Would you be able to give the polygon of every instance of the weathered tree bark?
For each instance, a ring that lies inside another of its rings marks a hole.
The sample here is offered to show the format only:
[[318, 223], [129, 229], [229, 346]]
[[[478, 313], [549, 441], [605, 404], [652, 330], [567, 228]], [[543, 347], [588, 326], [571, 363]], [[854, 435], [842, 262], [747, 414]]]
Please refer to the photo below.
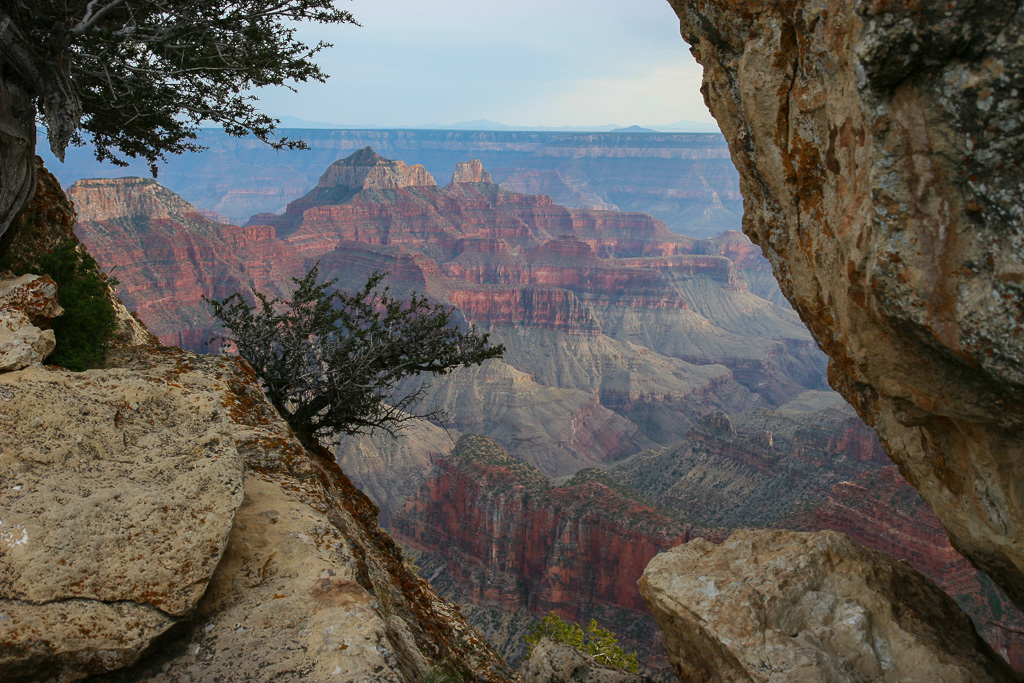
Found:
[[830, 381], [878, 432], [892, 458], [937, 514], [957, 548], [994, 579], [1024, 608], [1024, 181], [1024, 9], [1018, 0], [953, 0], [947, 3], [919, 3], [908, 0], [669, 0], [681, 19], [682, 33], [704, 69], [703, 94], [726, 137], [740, 176], [745, 208], [744, 231], [763, 248], [786, 295], [830, 357]]
[[46, 49], [56, 47], [34, 45], [21, 33], [13, 19], [6, 12], [0, 11], [0, 256], [5, 252], [13, 236], [9, 229], [14, 219], [31, 199], [36, 189], [35, 155], [37, 104], [41, 105], [46, 122], [51, 150], [59, 159], [63, 159], [65, 149], [78, 127], [82, 112], [69, 77], [67, 55]]

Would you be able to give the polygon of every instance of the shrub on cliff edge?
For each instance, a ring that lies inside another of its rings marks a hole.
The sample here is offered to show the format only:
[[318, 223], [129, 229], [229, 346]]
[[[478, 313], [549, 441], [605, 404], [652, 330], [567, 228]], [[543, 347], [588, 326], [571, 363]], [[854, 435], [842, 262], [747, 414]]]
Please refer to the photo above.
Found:
[[[105, 358], [109, 343], [117, 329], [116, 316], [107, 289], [117, 285], [117, 279], [104, 276], [94, 258], [73, 239], [65, 239], [49, 252], [35, 255], [27, 267], [15, 268], [15, 274], [33, 273], [39, 275], [47, 274], [56, 282], [58, 300], [65, 313], [53, 321], [52, 327], [56, 340], [56, 349], [45, 361], [74, 371], [80, 371], [99, 366]], [[5, 270], [5, 264], [0, 263], [0, 270]]]
[[572, 647], [592, 657], [599, 664], [623, 669], [636, 674], [639, 669], [636, 652], [626, 654], [618, 643], [616, 635], [609, 630], [599, 626], [592, 618], [585, 630], [577, 623], [568, 623], [551, 611], [545, 618], [537, 622], [524, 637], [527, 646], [526, 657], [528, 658], [537, 644], [544, 638]]
[[387, 287], [377, 290], [385, 274], [375, 272], [360, 291], [350, 295], [335, 290], [336, 279], [318, 284], [319, 262], [301, 279], [292, 278], [296, 288], [290, 300], [270, 299], [253, 289], [257, 302], [251, 306], [238, 292], [222, 301], [204, 299], [229, 332], [213, 339], [230, 342], [256, 372], [269, 399], [301, 439], [312, 444], [320, 437], [338, 433], [356, 434], [381, 429], [393, 434], [405, 421], [422, 418], [437, 419], [445, 417], [439, 409], [419, 414], [410, 413], [427, 389], [426, 384], [404, 396], [398, 385], [403, 378], [421, 373], [447, 374], [451, 370], [501, 356], [505, 347], [488, 345], [488, 335], [459, 329], [453, 320], [454, 309], [428, 302], [427, 297], [414, 295], [408, 303], [389, 295]]

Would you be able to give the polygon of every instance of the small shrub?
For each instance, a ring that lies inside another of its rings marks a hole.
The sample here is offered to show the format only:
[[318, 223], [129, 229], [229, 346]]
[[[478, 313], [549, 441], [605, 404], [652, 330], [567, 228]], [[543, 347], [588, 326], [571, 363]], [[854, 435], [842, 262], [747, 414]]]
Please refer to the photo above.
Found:
[[527, 646], [526, 657], [529, 657], [533, 649], [544, 637], [558, 643], [565, 644], [593, 657], [596, 662], [602, 665], [620, 668], [636, 674], [639, 668], [636, 651], [627, 655], [618, 643], [617, 636], [609, 630], [599, 626], [592, 618], [585, 630], [577, 623], [567, 623], [551, 611], [545, 618], [536, 623], [524, 637]]
[[94, 258], [72, 240], [66, 240], [50, 252], [39, 256], [36, 263], [27, 272], [49, 275], [57, 284], [59, 302], [65, 313], [54, 320], [52, 326], [57, 342], [55, 350], [47, 359], [49, 363], [79, 372], [100, 365], [105, 357], [109, 343], [117, 328], [116, 316], [108, 294], [108, 287], [116, 286], [116, 279], [103, 276]]

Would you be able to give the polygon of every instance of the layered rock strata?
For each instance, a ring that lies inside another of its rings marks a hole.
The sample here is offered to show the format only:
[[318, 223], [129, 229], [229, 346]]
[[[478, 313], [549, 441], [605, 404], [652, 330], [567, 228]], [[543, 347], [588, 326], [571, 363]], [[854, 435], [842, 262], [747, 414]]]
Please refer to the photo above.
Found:
[[[514, 454], [555, 477], [679, 439], [700, 415], [718, 409], [734, 412], [767, 402], [782, 403], [805, 389], [824, 386], [824, 360], [794, 314], [751, 292], [749, 284], [767, 268], [740, 234], [718, 241], [691, 240], [672, 233], [648, 215], [565, 209], [545, 197], [510, 193], [490, 182], [481, 163], [464, 162], [451, 184], [442, 189], [403, 165], [364, 149], [329, 166], [314, 191], [291, 204], [283, 215], [255, 217], [252, 225], [241, 227], [214, 222], [152, 181], [132, 179], [82, 181], [70, 190], [79, 208], [79, 233], [107, 270], [116, 267], [123, 296], [162, 341], [204, 351], [216, 327], [201, 297], [221, 297], [253, 287], [271, 295], [286, 295], [294, 278], [319, 259], [325, 279], [337, 277], [341, 288], [356, 290], [374, 270], [389, 272], [387, 283], [401, 297], [415, 290], [451, 306], [508, 348], [507, 359], [436, 380], [427, 399], [450, 414], [453, 428], [497, 437]], [[377, 498], [392, 513], [410, 489], [402, 485]], [[425, 458], [411, 454], [395, 481], [412, 481]], [[727, 254], [734, 254], [744, 265], [738, 268]]]
[[661, 626], [668, 654], [681, 681], [802, 681], [941, 682], [1018, 680], [1010, 668], [975, 633], [970, 620], [941, 590], [909, 566], [856, 545], [845, 536], [832, 532], [804, 533], [773, 531], [740, 531], [718, 546], [699, 538], [656, 557], [645, 571], [639, 586]]
[[1024, 88], [1024, 11], [1018, 2], [955, 2], [940, 8], [849, 0], [740, 4], [711, 0], [671, 0], [696, 59], [704, 66], [703, 94], [726, 137], [740, 176], [745, 205], [744, 231], [765, 250], [785, 293], [830, 358], [830, 381], [877, 431], [902, 472], [934, 509], [955, 546], [1001, 585], [1018, 605], [1024, 605], [1024, 502], [1020, 481], [1024, 446], [1024, 192], [1018, 171], [1024, 164], [1024, 126], [1019, 97]]
[[[592, 617], [618, 634], [627, 650], [638, 649], [644, 664], [657, 667], [663, 657], [657, 630], [635, 586], [642, 570], [656, 554], [701, 533], [720, 540], [725, 536], [706, 530], [695, 530], [669, 509], [656, 507], [596, 469], [585, 469], [561, 484], [553, 485], [535, 468], [512, 459], [493, 439], [466, 433], [449, 456], [438, 460], [421, 487], [392, 518], [392, 532], [402, 544], [440, 559], [428, 575], [444, 595], [482, 608], [472, 619], [480, 629], [493, 624], [491, 610], [525, 615], [532, 621], [552, 611], [567, 619], [585, 624]], [[521, 652], [521, 631], [491, 633], [497, 648], [518, 656]]]

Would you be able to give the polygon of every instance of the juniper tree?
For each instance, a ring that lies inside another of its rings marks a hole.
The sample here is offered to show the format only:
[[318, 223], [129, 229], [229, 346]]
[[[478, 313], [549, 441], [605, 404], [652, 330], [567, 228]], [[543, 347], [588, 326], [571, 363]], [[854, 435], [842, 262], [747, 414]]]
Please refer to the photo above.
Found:
[[157, 161], [166, 155], [197, 150], [196, 131], [201, 123], [220, 124], [231, 135], [251, 134], [277, 147], [302, 146], [298, 141], [272, 137], [276, 121], [257, 110], [251, 89], [327, 78], [311, 58], [328, 44], [307, 45], [296, 37], [296, 23], [309, 21], [330, 24], [356, 24], [352, 14], [334, 7], [334, 0], [2, 0], [0, 10], [0, 236], [35, 189], [34, 149], [36, 115], [44, 117], [52, 152], [62, 160], [68, 142], [92, 140], [98, 158], [122, 164], [127, 156], [146, 159], [155, 173]]
[[290, 300], [271, 299], [254, 289], [252, 305], [238, 292], [221, 301], [205, 300], [228, 331], [213, 340], [231, 343], [256, 372], [269, 399], [304, 442], [311, 443], [335, 433], [356, 434], [380, 428], [392, 434], [410, 419], [444, 419], [443, 411], [435, 409], [415, 413], [428, 384], [406, 392], [400, 386], [401, 379], [421, 373], [446, 374], [459, 367], [482, 363], [486, 359], [500, 357], [505, 347], [489, 345], [487, 334], [479, 334], [474, 328], [456, 324], [456, 309], [429, 302], [425, 296], [413, 294], [408, 302], [392, 296], [388, 287], [379, 287], [385, 275], [376, 271], [359, 291], [349, 294], [337, 291], [335, 279], [318, 284], [319, 262], [302, 279], [292, 278], [296, 286]]

